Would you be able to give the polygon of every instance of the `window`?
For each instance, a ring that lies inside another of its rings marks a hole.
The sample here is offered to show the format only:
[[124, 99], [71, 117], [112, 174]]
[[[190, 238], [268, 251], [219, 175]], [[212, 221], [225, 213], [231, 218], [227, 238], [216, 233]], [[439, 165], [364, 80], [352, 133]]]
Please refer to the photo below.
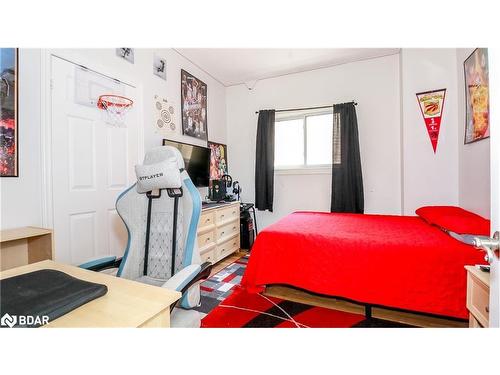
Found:
[[336, 164], [340, 164], [340, 130], [338, 118], [333, 124], [333, 114], [331, 111], [327, 113], [311, 113], [298, 116], [277, 118], [275, 125], [275, 169], [296, 169], [322, 167], [331, 166], [332, 162], [332, 139], [335, 126], [335, 151], [334, 160]]

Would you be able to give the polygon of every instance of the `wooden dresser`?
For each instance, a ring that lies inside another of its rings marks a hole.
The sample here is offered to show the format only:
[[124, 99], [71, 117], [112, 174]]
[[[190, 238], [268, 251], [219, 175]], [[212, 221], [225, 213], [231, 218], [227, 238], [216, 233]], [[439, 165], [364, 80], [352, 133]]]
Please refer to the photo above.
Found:
[[218, 205], [203, 208], [197, 233], [198, 243], [202, 261], [208, 261], [214, 264], [238, 250], [240, 246], [240, 201], [225, 203]]
[[467, 308], [469, 311], [469, 327], [473, 328], [484, 327], [489, 327], [489, 281], [490, 277], [489, 273], [482, 271], [474, 266], [466, 266], [467, 274]]

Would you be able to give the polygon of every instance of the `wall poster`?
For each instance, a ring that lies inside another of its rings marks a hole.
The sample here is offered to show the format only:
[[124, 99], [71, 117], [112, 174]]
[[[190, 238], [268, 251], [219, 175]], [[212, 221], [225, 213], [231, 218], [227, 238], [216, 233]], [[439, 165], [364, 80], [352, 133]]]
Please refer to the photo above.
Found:
[[207, 85], [203, 82], [184, 70], [181, 70], [181, 101], [182, 123], [182, 134], [204, 140], [208, 140], [207, 127]]
[[485, 48], [478, 48], [464, 61], [465, 85], [466, 109], [466, 118], [464, 144], [475, 142], [489, 137], [489, 79], [488, 50]]
[[19, 145], [18, 140], [18, 50], [15, 48], [0, 48], [0, 177], [18, 177], [18, 149]]

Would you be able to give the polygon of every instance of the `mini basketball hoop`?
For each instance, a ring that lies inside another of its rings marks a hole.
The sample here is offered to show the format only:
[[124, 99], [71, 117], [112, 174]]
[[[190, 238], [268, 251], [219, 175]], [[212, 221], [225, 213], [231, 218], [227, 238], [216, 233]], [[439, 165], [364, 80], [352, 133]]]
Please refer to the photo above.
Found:
[[126, 116], [129, 111], [133, 105], [133, 100], [130, 99], [123, 96], [111, 94], [107, 94], [99, 96], [97, 103], [98, 108], [104, 111], [105, 117], [105, 121], [111, 124], [118, 125], [123, 124]]

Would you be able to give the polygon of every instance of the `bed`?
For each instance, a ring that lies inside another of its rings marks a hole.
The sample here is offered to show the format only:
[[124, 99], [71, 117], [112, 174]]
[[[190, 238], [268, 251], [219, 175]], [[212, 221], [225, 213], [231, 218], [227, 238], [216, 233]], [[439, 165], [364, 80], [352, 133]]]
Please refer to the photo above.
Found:
[[[380, 306], [467, 320], [466, 299], [466, 272], [463, 265], [484, 264], [482, 252], [451, 237], [444, 229], [427, 217], [329, 213], [309, 212], [297, 212], [287, 216], [259, 233], [252, 249], [248, 266], [242, 281], [242, 286], [252, 292], [262, 292], [267, 285], [286, 285], [323, 295], [343, 298], [368, 305]], [[468, 231], [477, 234], [489, 234], [489, 221], [482, 219], [481, 229], [471, 228], [461, 219], [453, 218], [451, 227], [458, 225], [458, 233]]]

